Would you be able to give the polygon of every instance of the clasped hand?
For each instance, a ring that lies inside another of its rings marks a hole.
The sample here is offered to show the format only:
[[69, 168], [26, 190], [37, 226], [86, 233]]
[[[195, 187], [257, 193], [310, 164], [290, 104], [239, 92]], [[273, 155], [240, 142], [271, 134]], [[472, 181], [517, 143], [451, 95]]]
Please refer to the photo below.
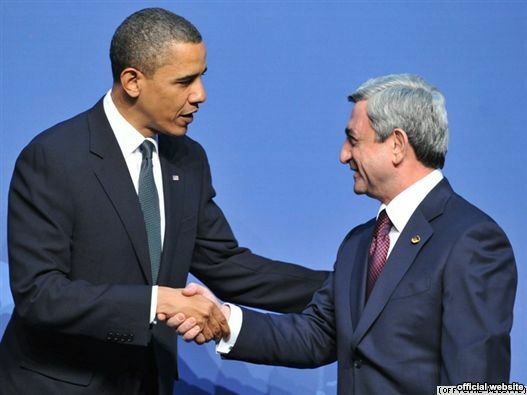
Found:
[[217, 341], [230, 336], [230, 330], [227, 322], [230, 311], [229, 307], [221, 305], [213, 294], [207, 289], [197, 284], [192, 283], [183, 289], [176, 289], [165, 287], [158, 287], [157, 319], [161, 321], [165, 321], [168, 326], [174, 328], [187, 341], [195, 340], [197, 344], [202, 344], [213, 339]]

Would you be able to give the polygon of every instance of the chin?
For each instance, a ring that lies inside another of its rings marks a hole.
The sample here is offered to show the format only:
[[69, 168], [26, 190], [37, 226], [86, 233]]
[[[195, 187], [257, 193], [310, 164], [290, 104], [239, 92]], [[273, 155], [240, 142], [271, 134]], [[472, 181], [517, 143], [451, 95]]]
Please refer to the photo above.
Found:
[[354, 188], [354, 192], [358, 195], [365, 194], [366, 192], [366, 188], [365, 188], [361, 186], [355, 185]]

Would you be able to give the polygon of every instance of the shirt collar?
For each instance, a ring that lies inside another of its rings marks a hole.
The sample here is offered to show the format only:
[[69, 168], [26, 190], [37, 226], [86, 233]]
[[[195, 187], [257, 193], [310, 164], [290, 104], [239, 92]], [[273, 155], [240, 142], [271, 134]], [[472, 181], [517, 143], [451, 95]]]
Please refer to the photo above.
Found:
[[436, 169], [397, 195], [388, 205], [382, 204], [379, 209], [377, 216], [385, 208], [393, 225], [398, 232], [402, 232], [407, 223], [414, 212], [419, 205], [433, 188], [444, 178], [441, 170]]
[[[104, 110], [124, 157], [126, 157], [134, 153], [144, 141], [145, 137], [126, 120], [117, 109], [111, 97], [111, 88], [105, 96], [103, 100], [103, 106]], [[158, 149], [157, 134], [152, 138], [146, 138], [154, 144], [156, 153]]]

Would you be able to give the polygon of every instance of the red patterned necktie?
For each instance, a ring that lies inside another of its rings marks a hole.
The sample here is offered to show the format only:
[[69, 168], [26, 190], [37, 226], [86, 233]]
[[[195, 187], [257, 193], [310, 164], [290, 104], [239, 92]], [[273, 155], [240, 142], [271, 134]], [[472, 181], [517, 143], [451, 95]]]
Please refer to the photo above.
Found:
[[369, 253], [369, 264], [367, 288], [367, 297], [369, 296], [383, 268], [387, 258], [390, 242], [389, 234], [392, 224], [385, 210], [382, 210], [379, 215], [377, 220]]

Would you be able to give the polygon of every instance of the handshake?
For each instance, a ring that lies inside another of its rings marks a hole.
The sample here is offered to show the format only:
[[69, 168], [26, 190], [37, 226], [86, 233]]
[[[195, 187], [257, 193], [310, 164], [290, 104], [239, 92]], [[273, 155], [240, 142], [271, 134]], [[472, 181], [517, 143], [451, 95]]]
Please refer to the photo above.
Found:
[[163, 321], [170, 327], [174, 328], [183, 337], [185, 341], [190, 341], [194, 340], [197, 344], [202, 344], [213, 339], [217, 341], [230, 336], [230, 330], [228, 324], [228, 320], [230, 316], [230, 308], [226, 305], [221, 305], [213, 293], [206, 288], [194, 283], [189, 283], [185, 289], [177, 289], [159, 286], [158, 291], [158, 296], [156, 316], [159, 321]]

